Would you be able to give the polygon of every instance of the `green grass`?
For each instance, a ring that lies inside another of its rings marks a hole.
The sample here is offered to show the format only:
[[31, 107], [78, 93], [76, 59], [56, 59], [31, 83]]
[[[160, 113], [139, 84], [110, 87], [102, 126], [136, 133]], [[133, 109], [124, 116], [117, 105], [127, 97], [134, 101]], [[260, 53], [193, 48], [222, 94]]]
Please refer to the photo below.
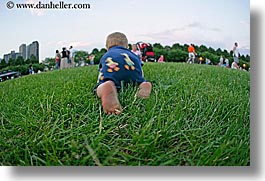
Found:
[[56, 71], [32, 75], [0, 83], [0, 95], [1, 99], [0, 108], [0, 165], [30, 165], [34, 166], [41, 165], [102, 165], [107, 166], [123, 165], [130, 166], [145, 165], [156, 166], [160, 165], [223, 166], [233, 165], [240, 166], [250, 165], [250, 76], [248, 72], [239, 71], [212, 66], [169, 63], [162, 64], [148, 63], [144, 65], [145, 78], [153, 83], [153, 90], [149, 100], [134, 99], [137, 89], [131, 86], [119, 92], [119, 98], [124, 109], [123, 113], [117, 116], [104, 114], [101, 110], [100, 100], [93, 94], [92, 90], [95, 85], [97, 77], [97, 66], [93, 66]]

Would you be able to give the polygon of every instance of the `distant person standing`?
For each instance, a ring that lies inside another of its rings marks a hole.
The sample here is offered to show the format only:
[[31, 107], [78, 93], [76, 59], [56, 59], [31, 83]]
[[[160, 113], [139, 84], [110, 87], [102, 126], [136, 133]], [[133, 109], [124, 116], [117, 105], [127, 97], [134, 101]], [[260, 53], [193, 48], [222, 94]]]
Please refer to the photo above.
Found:
[[60, 68], [61, 56], [59, 50], [56, 50], [55, 59], [55, 69], [59, 69]]
[[233, 56], [234, 62], [239, 63], [239, 58], [240, 54], [237, 48], [238, 47], [238, 43], [236, 41], [233, 48]]
[[142, 56], [141, 51], [138, 50], [136, 44], [133, 44], [132, 47], [131, 53], [132, 52], [139, 58], [141, 65], [142, 67], [143, 65], [144, 64], [142, 60]]
[[68, 53], [65, 47], [63, 47], [62, 50], [61, 55], [62, 53], [61, 58], [61, 60], [60, 69], [64, 69], [67, 68], [68, 60]]
[[137, 51], [137, 48], [136, 44], [133, 44], [132, 46], [132, 50], [131, 50], [134, 54], [138, 56], [141, 61], [141, 53], [138, 49]]
[[29, 74], [34, 74], [33, 66], [32, 63], [30, 63], [29, 68]]
[[69, 68], [71, 65], [70, 52], [70, 51], [66, 49], [67, 61], [66, 68]]
[[74, 63], [75, 51], [73, 48], [73, 46], [70, 46], [69, 51], [69, 61], [70, 59], [69, 63], [70, 67], [74, 67]]
[[224, 66], [228, 68], [230, 68], [229, 61], [228, 57], [227, 59], [226, 57], [225, 59], [224, 63], [225, 62]]
[[193, 44], [190, 44], [188, 48], [188, 63], [194, 63], [196, 54], [195, 48]]
[[222, 55], [221, 54], [218, 65], [220, 66], [224, 66], [224, 60]]

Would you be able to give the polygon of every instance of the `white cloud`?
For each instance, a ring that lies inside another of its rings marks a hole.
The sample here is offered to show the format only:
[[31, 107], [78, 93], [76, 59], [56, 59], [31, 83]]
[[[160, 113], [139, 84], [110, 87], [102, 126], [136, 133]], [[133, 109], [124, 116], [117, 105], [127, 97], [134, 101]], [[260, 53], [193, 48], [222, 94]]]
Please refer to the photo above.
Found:
[[240, 24], [247, 26], [250, 26], [250, 22], [243, 20], [242, 21], [241, 19]]
[[71, 46], [78, 48], [81, 48], [91, 46], [91, 43], [83, 41], [71, 41], [73, 42], [67, 41], [60, 41], [56, 42], [49, 42], [48, 41], [47, 46], [52, 47], [62, 47], [60, 48], [64, 47], [69, 48]]
[[76, 42], [71, 42], [70, 41], [69, 46], [78, 47], [85, 47], [90, 46], [90, 43], [86, 42], [78, 41]]
[[194, 43], [199, 42], [197, 43], [204, 42], [220, 42], [220, 36], [216, 35], [223, 31], [222, 30], [221, 28], [202, 24], [203, 23], [195, 22], [190, 22], [192, 23], [185, 24], [181, 26], [175, 28], [167, 29], [162, 31], [149, 33], [140, 34], [138, 37], [142, 39], [142, 41], [157, 42], [168, 44], [176, 43], [176, 42], [184, 44]]

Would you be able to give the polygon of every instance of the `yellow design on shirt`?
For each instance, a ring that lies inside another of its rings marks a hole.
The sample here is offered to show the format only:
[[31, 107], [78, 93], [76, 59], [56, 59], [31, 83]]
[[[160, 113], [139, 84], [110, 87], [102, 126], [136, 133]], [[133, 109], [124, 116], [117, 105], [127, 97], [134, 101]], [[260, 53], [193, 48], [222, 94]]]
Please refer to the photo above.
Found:
[[123, 55], [125, 58], [124, 59], [127, 64], [128, 65], [124, 65], [125, 69], [129, 70], [131, 67], [131, 70], [135, 70], [134, 64], [133, 60], [132, 62], [131, 60], [128, 55], [129, 54], [124, 53], [120, 54]]
[[118, 71], [121, 69], [117, 66], [120, 65], [118, 63], [113, 61], [111, 57], [108, 57], [106, 60], [107, 64], [105, 64], [109, 67], [107, 71], [109, 72], [113, 72], [114, 69], [114, 71]]

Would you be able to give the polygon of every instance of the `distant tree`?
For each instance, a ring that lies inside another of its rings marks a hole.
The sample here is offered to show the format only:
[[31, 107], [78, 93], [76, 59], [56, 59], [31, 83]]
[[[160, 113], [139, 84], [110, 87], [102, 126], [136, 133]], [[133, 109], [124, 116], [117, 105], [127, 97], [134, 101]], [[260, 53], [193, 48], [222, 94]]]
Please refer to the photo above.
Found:
[[30, 59], [26, 59], [24, 62], [26, 63], [24, 64], [30, 64], [30, 62], [31, 64]]
[[171, 50], [171, 47], [168, 45], [167, 45], [163, 48], [167, 51]]
[[159, 43], [155, 43], [154, 42], [153, 47], [159, 49], [163, 49], [163, 46]]
[[86, 51], [77, 51], [76, 50], [75, 55], [74, 61], [77, 63], [83, 62], [87, 62], [88, 54], [88, 52]]
[[21, 73], [21, 75], [28, 75], [29, 73], [29, 65], [19, 65], [21, 66], [17, 66], [13, 68], [12, 69], [12, 70], [17, 71]]
[[100, 52], [99, 51], [97, 48], [94, 48], [91, 53], [91, 54], [95, 54], [94, 55]]
[[184, 44], [182, 47], [182, 50], [187, 52], [189, 45], [188, 44]]
[[167, 62], [168, 58], [167, 57], [168, 54], [168, 51], [163, 48], [162, 49], [155, 47], [154, 46], [153, 50], [155, 54], [155, 59], [158, 60], [158, 57], [159, 59], [160, 55], [164, 55], [164, 56]]
[[95, 55], [94, 62], [95, 64], [99, 64], [101, 58], [107, 51], [107, 49], [103, 48], [101, 49], [100, 50], [98, 53], [94, 54]]
[[45, 65], [49, 67], [47, 68], [53, 68], [55, 65], [55, 58], [51, 58], [50, 56], [50, 58], [46, 58], [45, 61], [42, 62], [42, 64], [44, 64]]
[[31, 55], [29, 60], [30, 62], [30, 63], [34, 64], [39, 63], [39, 61], [36, 56], [32, 55]]
[[216, 52], [212, 47], [209, 47], [208, 49], [208, 53], [209, 52], [213, 54], [217, 53]]
[[245, 61], [248, 62], [250, 62], [250, 56], [248, 55], [246, 55]]
[[210, 59], [213, 64], [218, 64], [220, 56], [217, 55], [217, 54], [209, 52], [210, 51], [205, 51], [207, 52], [202, 52], [201, 55], [205, 60], [206, 58]]
[[185, 61], [185, 57], [187, 56], [187, 53], [180, 49], [171, 49], [173, 50], [169, 50], [168, 53], [167, 60], [170, 62], [181, 62]]
[[43, 64], [38, 64], [40, 63], [36, 64], [33, 64], [33, 68], [34, 72], [38, 72], [40, 69], [40, 71], [44, 71], [45, 65]]
[[24, 64], [24, 60], [22, 56], [18, 56], [18, 57], [15, 62], [15, 65], [23, 65]]
[[172, 45], [172, 49], [182, 49], [182, 46], [178, 43], [176, 43]]
[[107, 51], [107, 49], [105, 48], [101, 48], [103, 49], [100, 49], [99, 53], [101, 53], [105, 54]]
[[233, 56], [233, 51], [231, 49], [229, 53], [232, 58]]
[[15, 66], [15, 60], [11, 58], [8, 60], [8, 66]]
[[227, 50], [224, 50], [223, 53], [223, 57], [230, 58], [228, 57], [232, 57], [231, 56]]
[[201, 52], [205, 52], [209, 49], [204, 45], [200, 45], [197, 51]]
[[2, 69], [6, 67], [7, 65], [6, 61], [3, 59], [2, 59], [0, 63], [0, 69]]
[[216, 54], [219, 56], [221, 56], [223, 53], [221, 49], [219, 47], [216, 51]]

